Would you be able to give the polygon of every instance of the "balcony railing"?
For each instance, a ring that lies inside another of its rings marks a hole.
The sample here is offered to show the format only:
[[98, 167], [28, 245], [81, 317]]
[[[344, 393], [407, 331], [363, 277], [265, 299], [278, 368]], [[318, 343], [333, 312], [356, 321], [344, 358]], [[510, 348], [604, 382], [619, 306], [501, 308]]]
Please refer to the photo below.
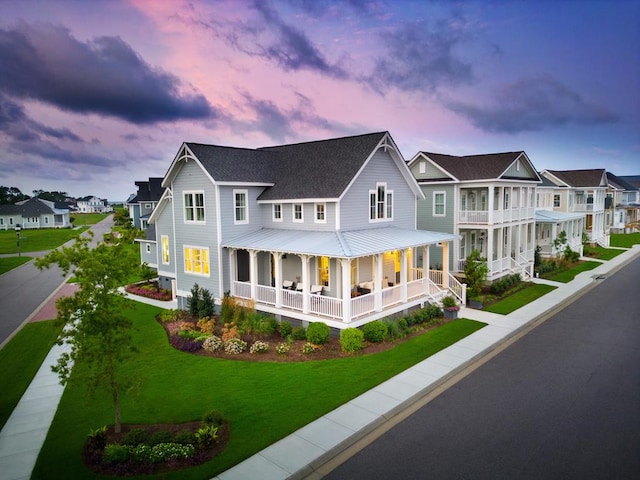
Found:
[[491, 211], [485, 210], [480, 211], [476, 210], [462, 210], [458, 212], [458, 222], [462, 224], [491, 224], [532, 219], [535, 217], [535, 208], [531, 207], [526, 207], [524, 208], [517, 208]]

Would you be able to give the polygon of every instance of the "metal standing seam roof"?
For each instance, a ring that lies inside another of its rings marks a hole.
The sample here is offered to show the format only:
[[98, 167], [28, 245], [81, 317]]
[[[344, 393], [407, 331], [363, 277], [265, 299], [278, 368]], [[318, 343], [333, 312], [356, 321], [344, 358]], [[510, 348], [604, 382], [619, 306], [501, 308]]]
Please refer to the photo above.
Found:
[[263, 229], [222, 242], [222, 247], [242, 249], [250, 249], [283, 253], [333, 257], [334, 258], [352, 258], [368, 256], [393, 250], [429, 245], [455, 240], [460, 237], [454, 234], [416, 230], [403, 229], [392, 227], [361, 229], [363, 230], [322, 232], [313, 231], [268, 229]]
[[586, 216], [582, 213], [572, 213], [555, 211], [543, 210], [535, 210], [535, 221], [538, 223], [552, 223], [564, 221], [578, 219]]

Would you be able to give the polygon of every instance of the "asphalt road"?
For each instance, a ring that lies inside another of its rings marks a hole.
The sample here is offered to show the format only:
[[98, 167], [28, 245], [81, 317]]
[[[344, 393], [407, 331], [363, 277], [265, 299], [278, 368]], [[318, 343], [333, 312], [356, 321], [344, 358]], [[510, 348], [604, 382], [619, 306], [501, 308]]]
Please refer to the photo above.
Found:
[[[0, 345], [16, 331], [29, 317], [58, 287], [64, 280], [61, 270], [56, 266], [41, 271], [36, 268], [32, 261], [20, 267], [0, 276]], [[103, 234], [109, 232], [113, 223], [111, 215], [101, 222], [91, 227], [94, 234], [93, 244], [103, 239]], [[33, 253], [23, 252], [27, 256], [33, 256]]]
[[332, 480], [351, 479], [581, 479], [640, 479], [640, 258], [628, 265], [483, 365], [324, 477]]

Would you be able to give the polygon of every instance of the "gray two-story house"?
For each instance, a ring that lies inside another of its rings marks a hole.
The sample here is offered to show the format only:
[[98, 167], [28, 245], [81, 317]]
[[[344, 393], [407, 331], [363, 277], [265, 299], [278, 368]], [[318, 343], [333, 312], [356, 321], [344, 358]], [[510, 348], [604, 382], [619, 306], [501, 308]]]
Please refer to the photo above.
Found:
[[148, 221], [155, 230], [155, 240], [141, 240], [142, 261], [156, 265], [163, 286], [172, 288], [181, 307], [185, 308], [194, 282], [209, 290], [219, 302], [227, 291], [234, 297], [254, 301], [258, 310], [307, 322], [322, 321], [336, 328], [355, 326], [438, 299], [446, 291], [453, 291], [462, 301], [465, 291], [449, 273], [446, 265], [435, 283], [429, 272], [417, 267], [417, 257], [428, 257], [431, 244], [446, 252], [457, 235], [416, 229], [417, 200], [424, 197], [389, 132], [379, 132], [365, 135], [254, 149], [248, 149], [188, 143], [181, 146], [162, 182], [164, 193]]

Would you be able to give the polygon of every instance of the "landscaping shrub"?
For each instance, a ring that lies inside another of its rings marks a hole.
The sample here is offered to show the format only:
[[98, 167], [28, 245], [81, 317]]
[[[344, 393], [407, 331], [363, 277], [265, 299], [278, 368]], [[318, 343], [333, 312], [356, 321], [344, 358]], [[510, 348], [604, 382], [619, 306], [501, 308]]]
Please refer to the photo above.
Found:
[[[370, 342], [375, 343], [383, 342], [386, 337], [388, 332], [387, 325], [383, 322], [379, 320], [375, 320], [364, 325], [362, 331], [365, 339]], [[411, 315], [411, 316], [415, 318], [415, 315]]]
[[213, 316], [215, 310], [213, 297], [208, 289], [200, 289], [200, 296], [197, 301], [197, 316], [200, 318]]
[[135, 428], [137, 429], [133, 429], [126, 433], [122, 442], [120, 442], [124, 445], [136, 446], [140, 444], [145, 444], [148, 439], [148, 434], [144, 429], [140, 428]]
[[161, 312], [159, 317], [161, 322], [164, 323], [179, 321], [184, 321], [186, 318], [186, 311], [179, 309], [170, 309], [168, 310], [164, 310]]
[[282, 321], [279, 325], [278, 329], [280, 334], [282, 338], [286, 338], [292, 334], [292, 328], [291, 324], [285, 321]]
[[225, 343], [232, 339], [240, 337], [237, 326], [234, 322], [230, 322], [223, 325], [221, 333], [221, 338]]
[[266, 342], [258, 340], [251, 345], [250, 349], [250, 353], [253, 354], [260, 353], [264, 353], [268, 352], [269, 348], [269, 344]]
[[141, 463], [153, 463], [152, 458], [153, 460], [152, 453], [152, 447], [148, 445], [140, 444], [130, 450], [130, 455], [132, 459], [136, 462]]
[[188, 430], [184, 430], [177, 433], [176, 434], [173, 440], [176, 443], [183, 445], [194, 444], [196, 443], [195, 434]]
[[389, 320], [385, 322], [387, 327], [389, 337], [391, 340], [395, 340], [403, 338], [406, 334], [400, 328], [397, 321], [393, 320]]
[[310, 354], [315, 352], [319, 347], [316, 345], [310, 342], [306, 342], [302, 347], [302, 353], [305, 354]]
[[228, 354], [239, 354], [245, 351], [247, 347], [247, 343], [239, 338], [233, 338], [224, 343], [224, 352]]
[[219, 337], [215, 336], [211, 336], [203, 341], [202, 347], [205, 351], [210, 352], [217, 352], [223, 349], [224, 343]]
[[295, 340], [306, 340], [307, 338], [306, 331], [304, 327], [303, 326], [300, 326], [293, 328], [291, 335], [294, 341]]
[[198, 444], [207, 447], [213, 444], [218, 438], [218, 427], [210, 425], [204, 425], [195, 433], [195, 437]]
[[341, 331], [340, 336], [340, 340], [341, 350], [346, 353], [354, 353], [360, 350], [364, 347], [364, 334], [362, 330], [355, 328], [348, 328]]
[[106, 425], [91, 431], [88, 436], [89, 440], [89, 444], [90, 448], [97, 450], [102, 450], [106, 445], [106, 439], [107, 429]]
[[223, 425], [225, 421], [224, 417], [221, 412], [215, 409], [212, 409], [204, 414], [202, 418], [202, 424], [212, 426], [219, 427]]
[[197, 323], [197, 328], [202, 332], [210, 335], [214, 333], [215, 327], [215, 318], [206, 317], [200, 318]]
[[170, 342], [173, 347], [179, 350], [186, 352], [196, 352], [201, 349], [203, 344], [203, 340], [190, 338], [184, 338], [178, 335], [175, 335], [170, 338]]
[[192, 316], [198, 316], [198, 306], [200, 298], [200, 288], [198, 284], [194, 283], [193, 287], [191, 288], [190, 295], [187, 300], [187, 304], [189, 312]]
[[148, 446], [154, 446], [163, 443], [170, 443], [173, 441], [173, 437], [170, 432], [165, 430], [166, 431], [161, 431], [157, 432], [150, 437], [147, 443]]
[[103, 463], [110, 465], [120, 463], [124, 463], [128, 461], [130, 457], [130, 449], [127, 445], [109, 444], [105, 446], [103, 454]]
[[306, 339], [310, 342], [314, 344], [319, 345], [324, 344], [328, 342], [330, 338], [330, 327], [322, 322], [312, 322], [307, 328], [306, 335]]
[[401, 318], [397, 320], [397, 323], [398, 327], [403, 334], [403, 336], [406, 336], [409, 327], [407, 322], [405, 318]]
[[288, 343], [279, 343], [276, 347], [275, 349], [277, 353], [284, 356], [285, 355], [290, 351], [290, 344]]
[[230, 296], [230, 292], [226, 291], [224, 295], [221, 303], [221, 307], [220, 320], [224, 323], [228, 323], [232, 321], [236, 304], [236, 300]]
[[267, 316], [262, 319], [263, 324], [262, 327], [262, 333], [268, 336], [274, 334], [278, 329], [279, 324], [276, 318], [272, 316]]
[[439, 306], [434, 304], [431, 304], [422, 309], [423, 315], [423, 323], [433, 320], [442, 316], [442, 312]]

